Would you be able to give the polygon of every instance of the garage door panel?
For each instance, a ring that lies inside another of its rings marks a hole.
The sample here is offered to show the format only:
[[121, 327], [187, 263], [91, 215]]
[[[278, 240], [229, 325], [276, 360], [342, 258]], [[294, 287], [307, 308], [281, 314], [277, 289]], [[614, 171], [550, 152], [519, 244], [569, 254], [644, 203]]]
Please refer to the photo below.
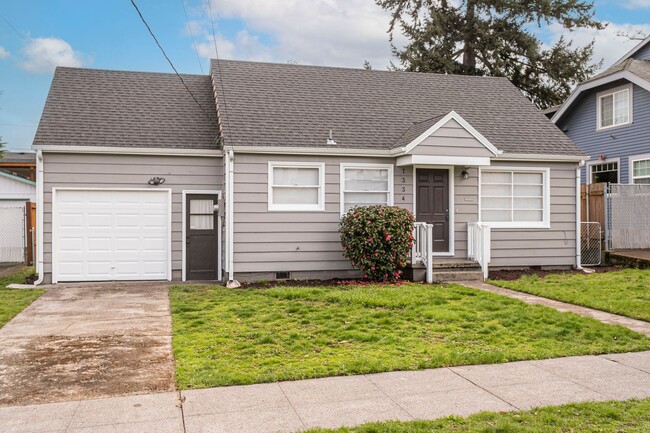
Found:
[[143, 280], [150, 279], [169, 279], [169, 193], [165, 190], [139, 191], [127, 190], [103, 191], [91, 190], [59, 190], [57, 194], [57, 223], [52, 227], [57, 243], [54, 267], [58, 270], [57, 281]]

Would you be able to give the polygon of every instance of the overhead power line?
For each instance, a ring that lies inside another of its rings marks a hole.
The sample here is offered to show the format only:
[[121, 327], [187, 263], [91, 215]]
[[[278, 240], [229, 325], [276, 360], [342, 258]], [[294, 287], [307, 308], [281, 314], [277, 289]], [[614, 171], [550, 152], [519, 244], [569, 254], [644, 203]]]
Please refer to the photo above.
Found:
[[140, 18], [144, 24], [160, 50], [183, 85], [187, 91], [204, 114], [210, 121], [214, 121], [214, 118], [207, 113], [207, 112], [199, 102], [195, 96], [189, 88], [179, 73], [171, 60], [166, 53], [161, 45], [150, 27], [140, 11], [134, 0], [130, 0], [133, 6], [137, 12]]
[[195, 51], [201, 72], [203, 75], [204, 73], [200, 57], [198, 53], [196, 42], [193, 33], [188, 16], [184, 0], [181, 0], [188, 28], [188, 30], [190, 33], [192, 39], [194, 51]]
[[[0, 18], [17, 34], [19, 38], [27, 42], [29, 41], [29, 38], [27, 37], [14, 26], [13, 25], [7, 18], [0, 14]], [[43, 61], [44, 60], [53, 67], [56, 68], [56, 64], [55, 66], [50, 60], [45, 57], [43, 57]]]

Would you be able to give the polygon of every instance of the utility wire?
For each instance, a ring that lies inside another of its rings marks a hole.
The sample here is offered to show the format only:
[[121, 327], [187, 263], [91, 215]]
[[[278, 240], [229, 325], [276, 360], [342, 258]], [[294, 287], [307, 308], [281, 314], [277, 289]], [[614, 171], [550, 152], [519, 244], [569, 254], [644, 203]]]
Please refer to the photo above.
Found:
[[232, 133], [229, 117], [227, 113], [226, 104], [227, 106], [225, 88], [223, 82], [223, 72], [221, 68], [218, 49], [213, 17], [211, 6], [211, 0], [207, 0], [213, 39], [214, 43], [216, 59], [219, 75], [220, 86], [222, 91], [223, 97], [223, 102], [224, 116], [228, 125], [229, 133], [233, 134]]
[[209, 120], [211, 121], [215, 120], [207, 112], [199, 102], [195, 96], [191, 91], [164, 50], [148, 24], [139, 9], [134, 0], [130, 0], [132, 4], [136, 10], [140, 18], [144, 24], [157, 45], [166, 59], [185, 88], [191, 96], [195, 102]]
[[187, 25], [192, 39], [194, 50], [195, 51], [202, 75], [204, 73], [201, 60], [199, 55], [198, 52], [194, 36], [192, 31], [187, 12], [184, 0], [181, 0], [181, 1], [186, 19]]
[[[28, 38], [23, 34], [14, 26], [9, 21], [7, 18], [0, 14], [0, 18], [24, 41], [29, 41], [29, 38]], [[53, 67], [56, 68], [56, 64], [55, 66], [50, 60], [45, 57], [43, 57], [43, 61], [44, 60]]]

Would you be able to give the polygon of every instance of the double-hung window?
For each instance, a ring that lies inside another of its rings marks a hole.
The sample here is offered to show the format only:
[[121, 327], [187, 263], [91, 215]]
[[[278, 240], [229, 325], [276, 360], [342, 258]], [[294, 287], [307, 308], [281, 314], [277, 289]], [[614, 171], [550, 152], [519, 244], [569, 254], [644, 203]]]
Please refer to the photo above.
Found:
[[376, 205], [393, 205], [393, 166], [389, 164], [348, 164], [342, 163], [340, 169], [341, 205], [341, 215], [353, 208], [358, 207]]
[[325, 194], [324, 188], [325, 168], [324, 163], [280, 162], [269, 162], [268, 169], [268, 211], [324, 211]]
[[606, 129], [631, 123], [632, 115], [632, 86], [623, 86], [607, 91], [598, 93], [597, 101], [597, 108], [598, 120], [597, 129]]
[[637, 184], [650, 184], [650, 157], [645, 159], [631, 159], [632, 183]]
[[493, 169], [481, 169], [480, 198], [480, 221], [489, 223], [493, 228], [550, 228], [550, 188], [549, 184], [550, 170], [545, 168], [535, 169], [523, 168]]

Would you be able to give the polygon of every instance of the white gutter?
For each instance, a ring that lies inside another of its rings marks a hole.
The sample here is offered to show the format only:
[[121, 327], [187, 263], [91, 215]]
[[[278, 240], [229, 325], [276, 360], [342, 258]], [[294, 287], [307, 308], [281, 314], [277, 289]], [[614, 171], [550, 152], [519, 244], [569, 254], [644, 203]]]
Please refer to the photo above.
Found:
[[227, 263], [228, 279], [226, 286], [230, 288], [235, 288], [240, 287], [239, 282], [234, 279], [234, 211], [234, 153], [231, 148], [226, 155], [226, 225], [226, 229], [227, 243], [226, 247], [227, 253]]
[[191, 156], [214, 157], [219, 157], [223, 156], [223, 151], [214, 149], [196, 149], [174, 148], [146, 148], [106, 146], [45, 145], [36, 145], [32, 147], [39, 151], [45, 151], [49, 153], [71, 153], [94, 154], [114, 154], [121, 155], [125, 154], [134, 155], [151, 155], [174, 156]]
[[36, 271], [38, 275], [38, 279], [32, 285], [35, 287], [43, 283], [44, 277], [44, 260], [43, 247], [44, 243], [43, 234], [44, 197], [43, 184], [43, 158], [42, 151], [38, 149], [36, 160], [36, 175], [37, 223], [36, 231], [37, 241], [37, 252]]
[[585, 165], [585, 161], [581, 161], [578, 168], [576, 170], [576, 233], [576, 269], [581, 270], [583, 269], [581, 265], [581, 198], [581, 168]]

